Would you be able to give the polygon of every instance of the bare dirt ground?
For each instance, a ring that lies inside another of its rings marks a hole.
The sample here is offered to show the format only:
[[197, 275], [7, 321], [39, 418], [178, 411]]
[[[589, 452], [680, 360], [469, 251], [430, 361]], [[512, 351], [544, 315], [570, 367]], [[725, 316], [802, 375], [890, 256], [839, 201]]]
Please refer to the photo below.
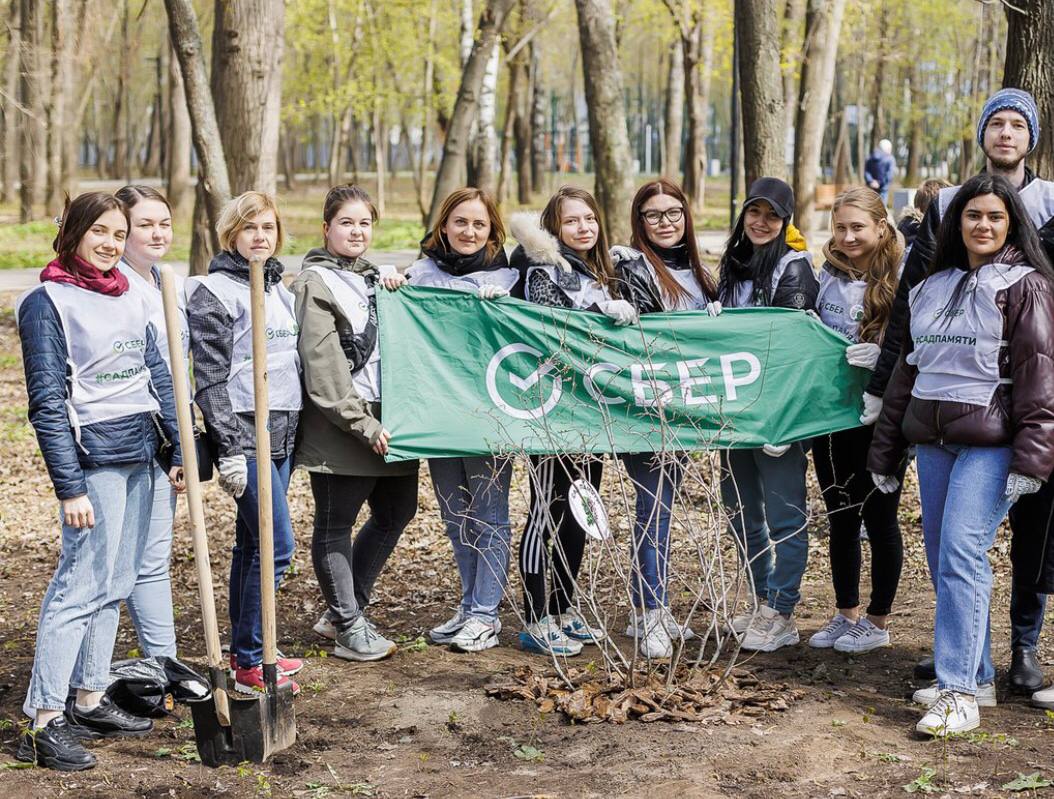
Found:
[[[381, 630], [403, 638], [403, 648], [389, 661], [364, 665], [321, 656], [326, 650], [310, 628], [323, 609], [308, 554], [312, 512], [307, 479], [299, 472], [290, 489], [299, 550], [278, 599], [280, 644], [287, 653], [308, 657], [297, 702], [298, 741], [267, 764], [210, 769], [196, 763], [188, 712], [165, 720], [146, 739], [95, 744], [99, 767], [76, 775], [13, 767], [23, 699], [32, 662], [37, 611], [58, 552], [56, 505], [27, 417], [19, 344], [6, 294], [0, 319], [0, 686], [0, 785], [7, 796], [144, 797], [323, 797], [327, 796], [420, 797], [606, 796], [693, 797], [875, 797], [922, 793], [982, 796], [1019, 795], [1003, 787], [1022, 774], [1054, 778], [1054, 719], [1000, 692], [1000, 708], [984, 710], [982, 731], [948, 743], [921, 742], [910, 733], [920, 712], [906, 700], [913, 688], [911, 666], [928, 649], [934, 604], [922, 555], [917, 500], [906, 500], [901, 511], [908, 558], [891, 627], [895, 646], [857, 659], [804, 646], [741, 660], [763, 682], [787, 685], [788, 710], [757, 715], [727, 714], [715, 723], [574, 724], [526, 703], [488, 698], [483, 686], [539, 659], [514, 649], [516, 621], [506, 609], [503, 645], [474, 657], [415, 642], [446, 614], [455, 597], [455, 572], [428, 484], [421, 481], [421, 508], [377, 586], [372, 615]], [[203, 651], [190, 548], [182, 507], [172, 562], [181, 657], [200, 665]], [[822, 521], [815, 526], [799, 624], [804, 640], [827, 619], [832, 599]], [[225, 614], [225, 579], [233, 530], [233, 504], [210, 484], [206, 496], [221, 625]], [[1000, 577], [992, 615], [996, 663], [1008, 662], [1007, 538], [1002, 535], [994, 557]], [[137, 646], [129, 627], [123, 624], [115, 655], [125, 656]], [[515, 500], [514, 529], [523, 524], [523, 502]]]

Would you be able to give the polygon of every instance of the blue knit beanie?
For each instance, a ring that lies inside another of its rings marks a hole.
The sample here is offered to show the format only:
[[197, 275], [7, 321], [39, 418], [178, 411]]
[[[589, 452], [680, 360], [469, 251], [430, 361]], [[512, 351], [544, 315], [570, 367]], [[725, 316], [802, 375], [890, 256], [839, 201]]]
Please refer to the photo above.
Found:
[[1032, 95], [1024, 90], [1012, 88], [1004, 88], [995, 93], [986, 101], [979, 120], [977, 130], [977, 143], [983, 150], [984, 142], [984, 132], [992, 116], [1003, 110], [1011, 110], [1021, 114], [1025, 119], [1028, 127], [1030, 140], [1029, 145], [1029, 153], [1037, 146], [1040, 131], [1037, 105]]

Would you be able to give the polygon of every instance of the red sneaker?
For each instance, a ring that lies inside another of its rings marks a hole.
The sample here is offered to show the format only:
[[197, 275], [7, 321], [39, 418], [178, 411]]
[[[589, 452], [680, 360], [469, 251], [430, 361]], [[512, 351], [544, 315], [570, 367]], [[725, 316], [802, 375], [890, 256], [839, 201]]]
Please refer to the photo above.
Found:
[[[293, 658], [286, 658], [279, 652], [276, 658], [276, 665], [280, 675], [290, 676], [295, 674], [303, 668], [304, 664], [304, 660]], [[235, 654], [230, 654], [230, 670], [232, 678], [236, 676], [235, 673], [238, 669]]]
[[[262, 665], [246, 669], [240, 668], [235, 668], [235, 690], [245, 694], [261, 693], [265, 691], [266, 687], [264, 682]], [[284, 675], [279, 673], [276, 685], [281, 688], [288, 684], [291, 688], [294, 696], [300, 694], [300, 688], [298, 684]]]

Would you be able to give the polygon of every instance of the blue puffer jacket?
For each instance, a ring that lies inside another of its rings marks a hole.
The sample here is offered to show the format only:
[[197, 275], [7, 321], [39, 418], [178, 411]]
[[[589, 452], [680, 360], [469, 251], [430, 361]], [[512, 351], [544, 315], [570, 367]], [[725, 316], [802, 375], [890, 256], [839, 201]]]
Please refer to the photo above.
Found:
[[[45, 291], [38, 289], [25, 298], [19, 310], [18, 319], [29, 401], [28, 413], [58, 498], [62, 500], [84, 495], [88, 492], [83, 470], [101, 466], [153, 461], [158, 445], [157, 428], [151, 414], [143, 413], [83, 426], [81, 430], [81, 444], [77, 444], [67, 413], [65, 404], [68, 394], [67, 347], [58, 312]], [[181, 464], [171, 375], [157, 348], [154, 328], [149, 325], [146, 337], [145, 362], [151, 373], [151, 383], [163, 409], [159, 421], [170, 440], [176, 443], [175, 464]]]

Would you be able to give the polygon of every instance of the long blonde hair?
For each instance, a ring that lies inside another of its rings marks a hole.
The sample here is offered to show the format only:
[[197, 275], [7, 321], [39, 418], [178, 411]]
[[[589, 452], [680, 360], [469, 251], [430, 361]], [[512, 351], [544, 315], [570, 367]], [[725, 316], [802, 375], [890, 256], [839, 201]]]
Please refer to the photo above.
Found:
[[862, 269], [855, 266], [846, 254], [836, 248], [834, 236], [822, 247], [827, 263], [856, 280], [864, 280], [867, 284], [864, 297], [864, 311], [859, 328], [860, 342], [880, 343], [891, 311], [899, 279], [899, 269], [904, 249], [903, 237], [889, 221], [886, 207], [877, 193], [868, 187], [853, 187], [840, 194], [833, 202], [831, 216], [833, 230], [835, 214], [842, 208], [849, 206], [864, 211], [880, 229], [879, 239], [868, 260], [868, 264]]

